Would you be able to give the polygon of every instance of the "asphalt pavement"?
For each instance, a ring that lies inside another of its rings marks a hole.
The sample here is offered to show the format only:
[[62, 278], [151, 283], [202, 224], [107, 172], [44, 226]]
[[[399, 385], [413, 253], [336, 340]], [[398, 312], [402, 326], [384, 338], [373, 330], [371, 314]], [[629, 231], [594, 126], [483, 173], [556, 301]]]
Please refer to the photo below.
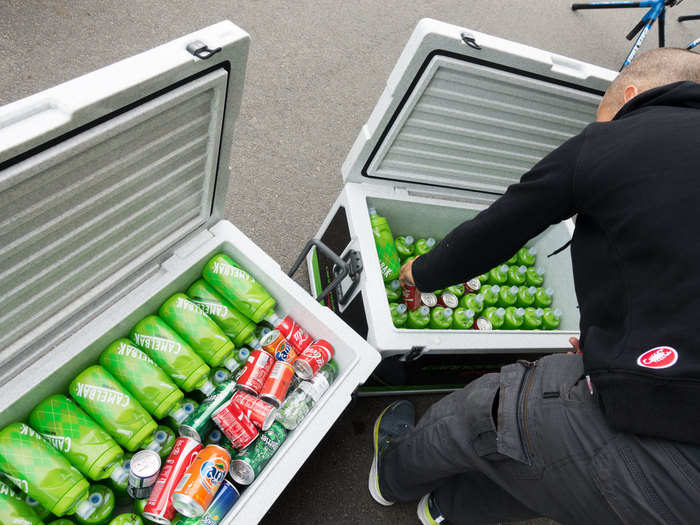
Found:
[[[572, 12], [566, 0], [523, 1], [428, 0], [421, 2], [357, 0], [351, 2], [298, 0], [292, 2], [212, 0], [133, 0], [126, 2], [0, 0], [0, 106], [226, 18], [250, 32], [252, 39], [242, 110], [236, 128], [231, 162], [232, 174], [225, 215], [285, 268], [289, 267], [306, 241], [313, 236], [343, 186], [340, 165], [384, 87], [386, 79], [418, 19], [431, 17], [617, 70], [631, 45], [624, 37], [644, 13], [639, 9]], [[366, 491], [366, 476], [371, 456], [370, 427], [387, 398], [359, 399], [348, 408], [261, 523], [318, 524], [417, 524], [413, 504], [382, 508], [371, 501]], [[686, 2], [671, 11], [668, 22], [668, 45], [683, 46], [700, 35], [700, 22], [676, 23], [676, 16], [700, 11], [698, 2]], [[437, 398], [423, 395], [414, 399], [422, 411]], [[644, 48], [656, 47], [656, 36], [653, 30]]]

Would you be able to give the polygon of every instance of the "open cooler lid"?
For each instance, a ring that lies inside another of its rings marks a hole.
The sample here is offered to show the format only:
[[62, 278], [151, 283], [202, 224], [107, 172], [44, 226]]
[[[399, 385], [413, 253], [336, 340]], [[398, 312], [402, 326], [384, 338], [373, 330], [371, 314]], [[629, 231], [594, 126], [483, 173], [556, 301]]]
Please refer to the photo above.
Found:
[[343, 165], [344, 182], [395, 181], [501, 194], [543, 157], [594, 120], [598, 103], [607, 87], [617, 74], [613, 71], [463, 28], [428, 19], [419, 22], [389, 78], [385, 90], [369, 119], [363, 127]]
[[249, 36], [231, 22], [225, 21], [27, 98], [0, 108], [0, 354], [0, 377], [10, 377], [45, 353], [159, 269], [174, 247], [221, 219], [228, 185], [233, 125], [238, 113], [244, 82]]

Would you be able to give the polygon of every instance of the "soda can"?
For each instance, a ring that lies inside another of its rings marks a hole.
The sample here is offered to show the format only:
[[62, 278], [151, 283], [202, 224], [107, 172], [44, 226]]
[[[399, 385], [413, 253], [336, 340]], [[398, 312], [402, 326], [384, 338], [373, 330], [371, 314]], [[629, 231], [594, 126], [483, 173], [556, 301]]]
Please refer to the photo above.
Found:
[[241, 389], [253, 394], [258, 395], [262, 389], [265, 381], [273, 366], [275, 361], [273, 355], [266, 351], [258, 348], [251, 353], [246, 364], [237, 380], [237, 388]]
[[438, 299], [438, 303], [446, 308], [455, 309], [459, 306], [459, 300], [457, 296], [450, 292], [443, 292]]
[[235, 403], [228, 403], [220, 408], [212, 415], [212, 419], [226, 437], [236, 449], [241, 450], [250, 445], [255, 439], [259, 433], [255, 426], [246, 415], [244, 410]]
[[278, 323], [274, 323], [276, 328], [294, 348], [299, 354], [306, 350], [312, 342], [313, 340], [309, 334], [289, 316], [287, 316]]
[[438, 303], [438, 299], [435, 293], [429, 292], [424, 292], [420, 294], [421, 298], [421, 304], [431, 308], [435, 307]]
[[240, 495], [238, 491], [230, 481], [224, 480], [219, 489], [214, 499], [207, 509], [204, 515], [200, 518], [199, 525], [218, 525], [230, 510], [238, 499]]
[[134, 499], [146, 499], [150, 493], [153, 486], [158, 478], [161, 466], [161, 459], [158, 453], [151, 450], [141, 450], [131, 458], [130, 463], [127, 493]]
[[281, 333], [277, 330], [272, 330], [260, 339], [260, 343], [263, 349], [267, 351], [274, 356], [276, 360], [291, 363], [296, 359], [297, 354], [293, 347]]
[[177, 513], [172, 503], [172, 496], [182, 477], [202, 449], [202, 444], [188, 437], [179, 437], [176, 442], [162, 469], [145, 505], [143, 515], [146, 519], [162, 525], [169, 525]]
[[328, 341], [322, 340], [317, 340], [304, 351], [295, 361], [293, 365], [296, 373], [299, 377], [305, 380], [309, 380], [314, 377], [321, 367], [328, 363], [333, 356], [334, 352], [334, 348]]
[[193, 462], [186, 470], [172, 496], [172, 502], [177, 512], [188, 517], [202, 516], [213, 500], [230, 467], [231, 457], [225, 449], [217, 445], [209, 445], [201, 450]]
[[234, 395], [231, 401], [237, 404], [251, 421], [255, 425], [262, 430], [265, 431], [270, 427], [275, 418], [277, 411], [272, 405], [244, 391], [237, 391]]
[[417, 310], [421, 305], [421, 294], [417, 287], [413, 285], [404, 285], [402, 293], [404, 303], [407, 306], [408, 310]]
[[464, 283], [465, 293], [477, 293], [481, 288], [481, 280], [477, 277], [472, 279], [471, 279]]
[[484, 317], [480, 317], [475, 320], [473, 329], [478, 330], [489, 331], [493, 329], [492, 323], [486, 318]]
[[180, 436], [186, 436], [201, 442], [206, 434], [211, 428], [211, 417], [215, 411], [225, 404], [237, 387], [235, 381], [231, 380], [220, 384], [199, 406], [194, 412], [187, 417], [178, 430]]
[[283, 426], [278, 422], [274, 422], [270, 429], [261, 435], [254, 445], [247, 450], [239, 453], [231, 462], [230, 473], [232, 479], [237, 483], [244, 485], [250, 485], [259, 474], [285, 440], [287, 433]]
[[267, 378], [260, 395], [260, 399], [265, 401], [278, 408], [284, 400], [289, 389], [291, 381], [294, 376], [294, 369], [292, 365], [284, 361], [277, 361]]

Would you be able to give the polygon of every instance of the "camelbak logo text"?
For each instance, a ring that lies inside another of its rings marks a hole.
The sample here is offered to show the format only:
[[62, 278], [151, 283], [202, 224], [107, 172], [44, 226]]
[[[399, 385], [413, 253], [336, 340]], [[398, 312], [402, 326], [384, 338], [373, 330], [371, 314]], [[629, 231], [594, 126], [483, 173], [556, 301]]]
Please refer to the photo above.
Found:
[[133, 335], [136, 343], [144, 348], [156, 351], [170, 353], [178, 354], [182, 349], [181, 345], [178, 342], [154, 336], [150, 336], [137, 333]]
[[129, 396], [117, 391], [106, 388], [93, 385], [85, 384], [78, 382], [76, 385], [76, 390], [75, 395], [91, 401], [96, 401], [102, 403], [125, 407], [129, 406], [130, 402]]

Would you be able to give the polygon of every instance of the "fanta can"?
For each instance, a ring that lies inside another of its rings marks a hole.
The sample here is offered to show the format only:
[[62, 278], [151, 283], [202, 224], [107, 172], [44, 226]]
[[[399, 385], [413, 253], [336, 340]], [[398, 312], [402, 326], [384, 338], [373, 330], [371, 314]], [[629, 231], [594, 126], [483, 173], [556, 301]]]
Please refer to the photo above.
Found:
[[172, 503], [176, 511], [187, 517], [200, 517], [210, 505], [229, 470], [231, 459], [230, 454], [223, 448], [217, 445], [211, 444], [202, 449], [182, 477], [172, 497]]

